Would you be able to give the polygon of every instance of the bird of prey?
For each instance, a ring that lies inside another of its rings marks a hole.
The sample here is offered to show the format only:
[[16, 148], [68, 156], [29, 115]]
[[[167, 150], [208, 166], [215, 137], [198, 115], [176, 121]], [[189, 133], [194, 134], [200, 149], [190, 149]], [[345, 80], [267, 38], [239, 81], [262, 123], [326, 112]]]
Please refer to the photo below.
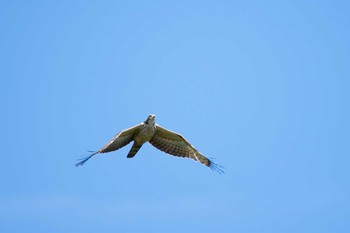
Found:
[[223, 168], [206, 157], [196, 150], [185, 138], [179, 134], [166, 129], [155, 123], [155, 115], [150, 114], [145, 121], [137, 125], [122, 131], [115, 136], [112, 140], [99, 150], [93, 153], [88, 157], [81, 159], [81, 161], [75, 165], [77, 167], [82, 165], [93, 156], [101, 153], [105, 153], [117, 150], [125, 146], [133, 140], [133, 144], [126, 158], [133, 158], [144, 143], [148, 142], [155, 147], [160, 150], [171, 155], [182, 157], [190, 158], [203, 164], [219, 173], [223, 173]]

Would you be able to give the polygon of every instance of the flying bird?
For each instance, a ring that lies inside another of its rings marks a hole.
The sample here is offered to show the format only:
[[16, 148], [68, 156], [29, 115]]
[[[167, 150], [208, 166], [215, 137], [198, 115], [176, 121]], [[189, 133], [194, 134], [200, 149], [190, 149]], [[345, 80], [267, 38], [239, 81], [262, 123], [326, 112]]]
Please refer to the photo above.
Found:
[[119, 132], [113, 139], [99, 150], [86, 157], [81, 159], [81, 161], [74, 165], [77, 167], [81, 166], [92, 157], [98, 154], [115, 151], [125, 146], [133, 141], [133, 144], [126, 158], [133, 158], [145, 142], [148, 142], [156, 148], [168, 154], [180, 157], [190, 158], [203, 164], [219, 173], [223, 173], [223, 167], [215, 163], [211, 160], [207, 158], [195, 149], [184, 137], [179, 134], [166, 129], [155, 123], [155, 115], [150, 114], [145, 121], [137, 125]]

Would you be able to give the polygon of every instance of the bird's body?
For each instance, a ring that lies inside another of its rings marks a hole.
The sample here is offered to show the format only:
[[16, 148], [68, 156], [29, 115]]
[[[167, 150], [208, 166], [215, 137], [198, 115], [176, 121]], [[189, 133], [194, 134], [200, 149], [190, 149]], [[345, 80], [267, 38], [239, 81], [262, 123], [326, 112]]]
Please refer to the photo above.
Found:
[[154, 120], [154, 118], [151, 118], [140, 124], [140, 130], [137, 134], [136, 132], [133, 139], [134, 141], [134, 143], [130, 151], [127, 156], [129, 158], [131, 158], [135, 156], [135, 155], [144, 143], [148, 142], [154, 135], [156, 130], [156, 126]]
[[154, 135], [156, 130], [156, 126], [153, 118], [152, 122], [150, 119], [147, 123], [145, 122], [141, 123], [140, 132], [134, 136], [134, 139], [135, 143], [142, 144], [149, 141]]
[[131, 158], [135, 156], [138, 151], [144, 143], [148, 142], [155, 147], [160, 150], [172, 155], [180, 157], [188, 157], [200, 162], [205, 165], [215, 170], [220, 173], [223, 173], [222, 167], [216, 164], [204, 156], [200, 153], [188, 142], [181, 135], [174, 132], [168, 130], [160, 126], [155, 123], [155, 115], [150, 114], [145, 121], [135, 126], [122, 131], [115, 136], [112, 140], [99, 150], [95, 152], [89, 156], [81, 160], [76, 166], [82, 165], [93, 156], [101, 153], [105, 153], [117, 150], [122, 147], [126, 146], [128, 144], [132, 141], [134, 141], [133, 145], [128, 154], [126, 158]]

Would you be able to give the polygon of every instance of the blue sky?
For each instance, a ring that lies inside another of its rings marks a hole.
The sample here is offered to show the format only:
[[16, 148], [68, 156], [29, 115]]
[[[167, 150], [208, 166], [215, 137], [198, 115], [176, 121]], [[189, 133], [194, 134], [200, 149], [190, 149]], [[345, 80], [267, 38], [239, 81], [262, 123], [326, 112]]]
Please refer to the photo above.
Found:
[[[4, 1], [0, 2], [1, 125], [2, 159], [0, 165], [0, 232], [6, 232], [242, 232], [345, 232], [350, 230], [349, 118], [350, 4], [346, 1], [220, 1]], [[146, 144], [133, 159], [125, 159], [130, 145], [112, 153], [94, 157], [82, 167], [75, 168], [76, 159], [88, 155], [87, 151], [99, 149], [119, 131], [144, 121], [149, 113], [156, 114], [158, 124], [182, 134], [200, 151], [226, 168], [226, 175], [220, 175], [191, 160], [169, 156]]]

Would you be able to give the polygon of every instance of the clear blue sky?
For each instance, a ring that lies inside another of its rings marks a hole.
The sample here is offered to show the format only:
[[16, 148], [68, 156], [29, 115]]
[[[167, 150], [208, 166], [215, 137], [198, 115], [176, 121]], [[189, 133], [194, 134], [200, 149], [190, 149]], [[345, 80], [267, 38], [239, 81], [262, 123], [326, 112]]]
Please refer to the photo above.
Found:
[[[5, 233], [90, 232], [141, 232], [145, 233], [170, 232], [235, 232], [240, 233], [263, 232], [269, 233], [294, 232], [350, 232], [349, 112], [350, 88], [350, 1], [212, 1], [1, 1], [0, 8], [1, 161], [0, 166], [0, 231]], [[155, 114], [157, 123], [182, 134], [200, 151], [226, 168], [226, 175], [220, 175], [192, 160], [172, 157], [146, 144], [132, 160], [126, 158], [130, 145], [116, 152], [95, 157], [82, 167], [75, 168], [76, 159], [88, 155], [87, 151], [99, 149], [119, 131], [142, 122], [151, 113]]]

